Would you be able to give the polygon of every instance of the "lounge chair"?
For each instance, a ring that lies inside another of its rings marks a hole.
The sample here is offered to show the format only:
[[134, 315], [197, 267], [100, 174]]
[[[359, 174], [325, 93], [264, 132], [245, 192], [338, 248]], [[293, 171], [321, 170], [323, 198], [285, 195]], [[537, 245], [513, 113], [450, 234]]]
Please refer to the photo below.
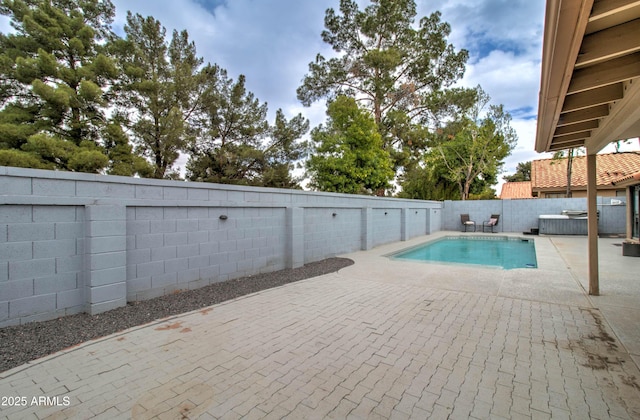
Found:
[[476, 225], [474, 221], [470, 220], [469, 214], [461, 214], [461, 222], [464, 227], [464, 232], [467, 232], [467, 228], [472, 226], [475, 233], [476, 229]]
[[494, 228], [494, 227], [498, 225], [500, 216], [499, 214], [492, 214], [489, 220], [483, 222], [483, 233], [485, 230], [485, 228], [490, 228], [492, 233], [495, 233]]

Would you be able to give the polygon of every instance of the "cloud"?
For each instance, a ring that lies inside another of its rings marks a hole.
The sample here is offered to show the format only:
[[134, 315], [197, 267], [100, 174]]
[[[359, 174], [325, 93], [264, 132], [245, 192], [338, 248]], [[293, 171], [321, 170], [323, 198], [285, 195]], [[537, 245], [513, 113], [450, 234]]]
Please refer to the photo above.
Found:
[[[268, 103], [270, 120], [281, 107], [289, 119], [300, 112], [310, 119], [312, 127], [324, 122], [326, 118], [324, 104], [321, 100], [309, 108], [304, 108], [296, 98], [296, 90], [308, 70], [308, 65], [319, 52], [329, 58], [334, 54], [321, 39], [326, 8], [339, 9], [339, 0], [315, 0], [311, 1], [289, 0], [156, 0], [152, 1], [112, 0], [116, 8], [115, 30], [122, 36], [127, 10], [156, 18], [166, 27], [169, 37], [173, 30], [187, 30], [204, 60], [222, 66], [235, 79], [241, 74], [245, 74], [247, 87], [260, 101]], [[438, 10], [442, 11], [442, 20], [450, 24], [452, 30], [449, 40], [456, 49], [466, 48], [470, 53], [465, 76], [458, 84], [470, 87], [480, 84], [491, 97], [494, 104], [503, 104], [513, 117], [512, 123], [520, 139], [516, 149], [505, 165], [506, 172], [514, 172], [517, 163], [545, 157], [534, 152], [542, 38], [545, 2], [525, 0], [416, 0], [417, 8], [416, 25], [420, 18]], [[9, 31], [8, 19], [0, 16], [0, 31]], [[361, 9], [371, 4], [369, 0], [357, 0]]]
[[[484, 0], [480, 1], [466, 0], [451, 0], [436, 2], [419, 1], [420, 9], [430, 12], [437, 9], [441, 11], [444, 20], [451, 24], [452, 30], [451, 39], [458, 48], [463, 47], [468, 49], [473, 53], [481, 57], [494, 49], [526, 53], [530, 48], [539, 49], [535, 46], [541, 44], [544, 13], [544, 2], [525, 0]], [[483, 44], [492, 48], [482, 48]]]
[[490, 95], [493, 104], [503, 104], [509, 112], [526, 110], [530, 111], [524, 118], [535, 117], [537, 113], [537, 101], [540, 78], [540, 60], [531, 58], [523, 59], [510, 52], [495, 50], [475, 63], [467, 65], [467, 70], [460, 84], [467, 86], [474, 86], [480, 84], [485, 91]]
[[[418, 12], [426, 15], [436, 10], [441, 10], [442, 20], [451, 24], [451, 34], [448, 41], [457, 49], [467, 49], [470, 55], [464, 77], [457, 85], [472, 87], [479, 85], [490, 95], [492, 104], [503, 104], [512, 117], [512, 126], [518, 134], [518, 143], [512, 155], [505, 159], [504, 173], [514, 173], [518, 163], [543, 158], [547, 155], [535, 153], [537, 105], [540, 77], [541, 50], [544, 15], [544, 2], [524, 0], [453, 0], [433, 2], [426, 1], [418, 1]], [[501, 176], [497, 191], [501, 190]]]
[[152, 2], [140, 2], [128, 0], [115, 0], [120, 28], [124, 25], [127, 8], [136, 13], [155, 16], [169, 31], [187, 29], [190, 38], [194, 40], [199, 54], [208, 62], [215, 63], [228, 71], [229, 75], [235, 79], [242, 73], [246, 76], [247, 89], [263, 102], [268, 102], [271, 117], [278, 108], [289, 109], [298, 105], [296, 91], [308, 69], [308, 63], [312, 61], [317, 53], [329, 50], [322, 42], [320, 34], [324, 26], [324, 12], [329, 7], [337, 7], [338, 0], [305, 2], [286, 0], [257, 1], [245, 0], [222, 1], [218, 0], [176, 1], [159, 0]]

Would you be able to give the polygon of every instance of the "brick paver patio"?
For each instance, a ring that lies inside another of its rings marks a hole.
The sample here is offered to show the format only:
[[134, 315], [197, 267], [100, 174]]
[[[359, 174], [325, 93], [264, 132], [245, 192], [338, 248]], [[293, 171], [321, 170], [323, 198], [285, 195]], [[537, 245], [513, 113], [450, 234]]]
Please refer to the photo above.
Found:
[[[597, 308], [430, 287], [413, 282], [389, 282], [358, 278], [346, 270], [273, 289], [98, 340], [0, 374], [0, 397], [25, 397], [24, 407], [0, 406], [0, 418], [169, 418], [242, 418], [246, 419], [281, 418], [432, 418], [437, 419], [640, 418], [640, 373], [630, 356], [617, 341]], [[49, 397], [40, 406], [38, 397]]]

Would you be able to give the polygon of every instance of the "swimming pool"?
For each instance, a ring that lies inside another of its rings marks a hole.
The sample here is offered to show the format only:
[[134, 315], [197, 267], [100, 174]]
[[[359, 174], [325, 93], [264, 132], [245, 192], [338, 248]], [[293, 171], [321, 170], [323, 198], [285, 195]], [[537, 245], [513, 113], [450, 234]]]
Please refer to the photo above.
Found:
[[400, 259], [435, 262], [478, 265], [500, 267], [504, 269], [527, 268], [537, 268], [537, 264], [534, 239], [500, 236], [447, 236], [388, 256], [394, 259]]

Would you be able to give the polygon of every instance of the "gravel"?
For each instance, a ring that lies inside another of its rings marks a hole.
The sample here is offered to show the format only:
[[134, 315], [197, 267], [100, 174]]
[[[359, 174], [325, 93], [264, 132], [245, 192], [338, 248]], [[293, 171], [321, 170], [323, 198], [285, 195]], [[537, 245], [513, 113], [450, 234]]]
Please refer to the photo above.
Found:
[[316, 262], [294, 269], [289, 269], [242, 278], [214, 284], [194, 290], [179, 292], [153, 299], [130, 303], [123, 307], [92, 316], [85, 313], [67, 316], [48, 321], [30, 323], [0, 329], [0, 372], [4, 371], [75, 345], [160, 319], [188, 312], [270, 288], [337, 271], [342, 268], [353, 264], [353, 261], [345, 258], [331, 258]]

